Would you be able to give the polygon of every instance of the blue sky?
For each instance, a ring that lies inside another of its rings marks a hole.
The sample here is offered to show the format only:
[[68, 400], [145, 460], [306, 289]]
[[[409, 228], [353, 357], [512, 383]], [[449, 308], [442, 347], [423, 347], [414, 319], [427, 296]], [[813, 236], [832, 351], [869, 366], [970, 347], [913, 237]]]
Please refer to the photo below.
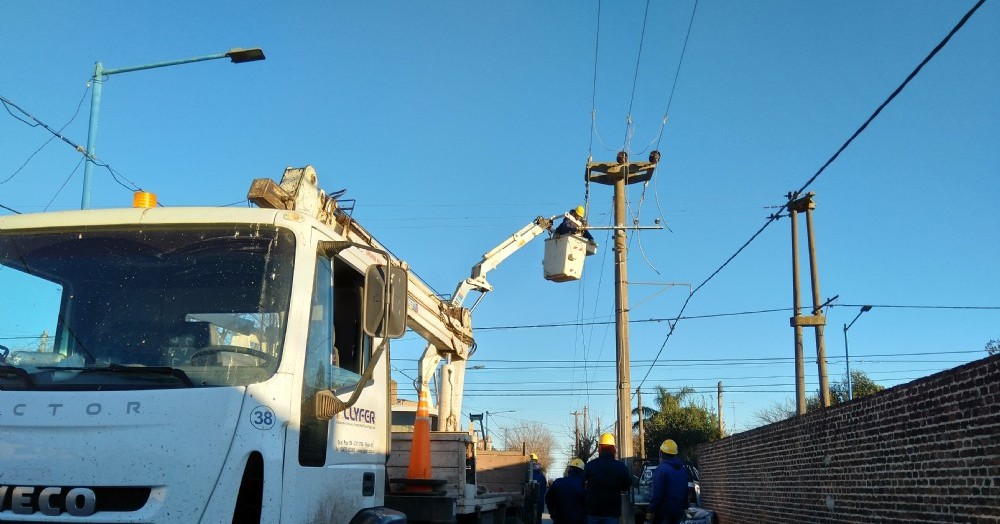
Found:
[[[134, 183], [157, 194], [164, 205], [223, 205], [242, 200], [253, 178], [279, 178], [284, 166], [313, 164], [327, 190], [347, 188], [358, 219], [437, 290], [449, 294], [483, 253], [538, 215], [555, 215], [583, 202], [585, 160], [611, 160], [623, 146], [642, 159], [660, 132], [694, 2], [651, 1], [643, 34], [644, 1], [602, 2], [598, 34], [597, 2], [221, 2], [119, 3], [18, 2], [7, 5], [0, 26], [0, 47], [5, 67], [0, 93], [51, 126], [61, 128], [83, 106], [64, 134], [84, 144], [90, 100], [84, 89], [97, 59], [111, 69], [215, 53], [234, 47], [262, 47], [268, 60], [239, 66], [217, 61], [112, 76], [105, 84], [96, 154]], [[727, 2], [699, 2], [659, 148], [663, 156], [653, 184], [629, 189], [630, 208], [644, 226], [661, 216], [671, 231], [644, 231], [630, 239], [631, 319], [668, 319], [679, 312], [689, 289], [652, 284], [700, 284], [758, 229], [788, 191], [801, 187], [974, 4], [968, 1]], [[809, 189], [816, 192], [815, 223], [822, 296], [855, 305], [999, 306], [1000, 282], [997, 278], [1000, 138], [1000, 7], [988, 1], [906, 89]], [[548, 424], [567, 443], [575, 411], [585, 405], [606, 424], [614, 418], [614, 330], [603, 324], [577, 327], [479, 330], [474, 363], [486, 367], [470, 371], [464, 412], [501, 411], [489, 423], [497, 431], [526, 419]], [[726, 387], [724, 416], [730, 428], [748, 428], [754, 411], [795, 395], [791, 360], [721, 360], [792, 357], [794, 344], [787, 311], [681, 321], [643, 387], [692, 385], [712, 407], [717, 380]], [[1000, 337], [1000, 310], [876, 308], [850, 328], [852, 365], [889, 386], [978, 358], [986, 340]], [[474, 312], [478, 328], [606, 321], [613, 315], [613, 268], [606, 231], [596, 233], [602, 252], [588, 260], [583, 282], [556, 284], [541, 279], [542, 241], [528, 245], [489, 276], [496, 289]], [[790, 222], [774, 223], [692, 298], [684, 315], [706, 315], [791, 307]], [[56, 139], [0, 187], [0, 204], [25, 212], [79, 207], [82, 167], [59, 192], [81, 156]], [[16, 120], [0, 113], [0, 182], [9, 178], [51, 135]], [[631, 326], [632, 387], [638, 386], [668, 333], [665, 321]], [[844, 375], [842, 326], [856, 316], [858, 307], [832, 307], [826, 339], [832, 379]], [[95, 169], [94, 207], [128, 206], [131, 195], [104, 171]], [[402, 385], [413, 375], [422, 345], [411, 335], [395, 344], [391, 353]], [[594, 185], [590, 192], [591, 224], [609, 225], [612, 189]], [[806, 363], [808, 391], [816, 390], [815, 357]], [[815, 354], [812, 332], [805, 332], [806, 355]], [[808, 274], [802, 235], [803, 286]]]

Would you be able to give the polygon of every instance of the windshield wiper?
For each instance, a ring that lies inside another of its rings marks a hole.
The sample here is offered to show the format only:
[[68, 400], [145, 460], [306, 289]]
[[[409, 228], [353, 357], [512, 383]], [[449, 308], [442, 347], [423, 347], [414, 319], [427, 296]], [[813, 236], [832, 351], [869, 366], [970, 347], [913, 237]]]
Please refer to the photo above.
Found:
[[[35, 389], [35, 385], [28, 372], [20, 367], [5, 365], [0, 365], [0, 390], [12, 390]], [[19, 381], [23, 386], [14, 388], [5, 387], [8, 380]]]
[[164, 366], [133, 366], [117, 364], [111, 364], [105, 367], [73, 367], [51, 366], [40, 366], [38, 369], [50, 371], [79, 371], [85, 373], [117, 373], [143, 375], [159, 375], [172, 376], [188, 387], [194, 387], [193, 383], [184, 371], [176, 368]]

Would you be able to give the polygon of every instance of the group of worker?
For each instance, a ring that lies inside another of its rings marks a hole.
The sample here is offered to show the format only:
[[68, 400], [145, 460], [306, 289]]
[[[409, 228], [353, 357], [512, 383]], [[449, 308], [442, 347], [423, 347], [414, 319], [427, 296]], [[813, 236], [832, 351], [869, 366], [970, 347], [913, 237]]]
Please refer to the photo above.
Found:
[[[574, 458], [570, 462], [565, 476], [556, 480], [545, 490], [545, 479], [537, 460], [532, 460], [533, 479], [539, 483], [539, 502], [536, 513], [536, 524], [540, 524], [543, 505], [547, 505], [553, 524], [618, 524], [622, 511], [622, 494], [633, 487], [633, 478], [627, 467], [616, 459], [616, 446], [613, 434], [606, 433], [599, 436], [598, 457], [585, 464], [580, 458]], [[688, 503], [688, 472], [683, 462], [678, 456], [678, 448], [673, 440], [667, 439], [659, 448], [660, 462], [653, 474], [653, 493], [646, 515], [646, 520], [652, 524], [677, 524], [684, 518]]]

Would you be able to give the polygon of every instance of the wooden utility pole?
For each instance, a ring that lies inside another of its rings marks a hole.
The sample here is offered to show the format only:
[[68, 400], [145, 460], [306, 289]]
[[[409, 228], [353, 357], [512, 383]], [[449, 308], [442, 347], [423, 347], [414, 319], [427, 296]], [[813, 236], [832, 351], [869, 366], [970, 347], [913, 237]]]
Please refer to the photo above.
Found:
[[585, 176], [588, 183], [592, 182], [614, 186], [614, 220], [615, 286], [617, 395], [617, 436], [618, 458], [622, 460], [633, 456], [631, 421], [631, 402], [628, 311], [627, 248], [626, 221], [626, 185], [650, 180], [660, 156], [659, 151], [650, 152], [649, 162], [629, 162], [627, 152], [620, 151], [615, 163], [602, 163], [588, 162]]
[[641, 388], [637, 388], [638, 416], [639, 447], [639, 458], [643, 460], [646, 456], [644, 436], [644, 421], [641, 392]]

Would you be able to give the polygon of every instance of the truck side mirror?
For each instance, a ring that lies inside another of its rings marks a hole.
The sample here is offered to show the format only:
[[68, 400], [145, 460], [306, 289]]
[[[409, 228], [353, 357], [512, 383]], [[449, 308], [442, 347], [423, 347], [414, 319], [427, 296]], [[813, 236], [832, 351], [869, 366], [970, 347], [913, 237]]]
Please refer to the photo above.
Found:
[[[406, 329], [407, 286], [408, 282], [407, 271], [399, 267], [387, 267], [383, 265], [373, 265], [367, 269], [365, 279], [365, 294], [363, 306], [363, 327], [366, 334], [373, 337], [398, 338], [402, 336]], [[388, 312], [388, 320], [384, 319], [386, 311], [385, 298], [387, 269], [389, 285]]]

